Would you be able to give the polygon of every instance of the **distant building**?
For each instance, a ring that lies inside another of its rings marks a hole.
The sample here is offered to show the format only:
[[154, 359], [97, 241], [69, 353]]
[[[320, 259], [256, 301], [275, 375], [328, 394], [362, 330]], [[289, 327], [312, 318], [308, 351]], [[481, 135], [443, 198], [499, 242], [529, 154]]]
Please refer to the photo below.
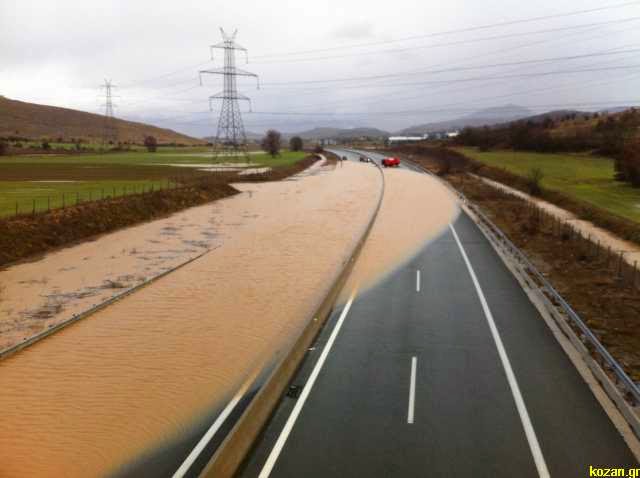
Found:
[[409, 143], [422, 141], [428, 138], [427, 134], [420, 136], [392, 136], [388, 138], [389, 145], [390, 144]]
[[337, 145], [337, 141], [334, 139], [326, 138], [324, 139], [320, 139], [320, 144], [323, 146]]

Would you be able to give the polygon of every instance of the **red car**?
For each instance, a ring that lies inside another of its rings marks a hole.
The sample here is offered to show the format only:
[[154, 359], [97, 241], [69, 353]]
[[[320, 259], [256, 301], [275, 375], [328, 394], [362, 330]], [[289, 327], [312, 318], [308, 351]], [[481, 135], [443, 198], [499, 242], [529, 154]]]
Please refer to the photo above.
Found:
[[398, 158], [394, 157], [387, 157], [382, 160], [382, 166], [385, 167], [397, 167], [400, 165], [400, 161]]

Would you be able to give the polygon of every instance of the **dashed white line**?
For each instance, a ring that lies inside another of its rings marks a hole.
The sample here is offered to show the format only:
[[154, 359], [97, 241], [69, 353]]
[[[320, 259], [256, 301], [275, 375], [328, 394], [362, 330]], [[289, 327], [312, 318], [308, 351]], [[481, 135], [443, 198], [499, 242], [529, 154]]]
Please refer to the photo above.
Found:
[[414, 424], [415, 397], [415, 387], [416, 377], [417, 361], [417, 357], [413, 355], [411, 362], [410, 385], [407, 421], [408, 424]]
[[422, 271], [418, 270], [416, 272], [416, 292], [420, 292], [421, 282], [421, 272]]
[[354, 289], [337, 322], [322, 352], [293, 409], [259, 475], [259, 478], [268, 478], [281, 452], [292, 429], [319, 374], [347, 315], [358, 291]]
[[249, 377], [223, 410], [218, 416], [214, 422], [190, 453], [178, 469], [172, 476], [172, 478], [181, 478], [185, 476], [193, 464], [214, 436], [241, 399], [245, 394], [249, 386], [255, 377], [255, 373]]
[[473, 268], [454, 227], [451, 223], [449, 226], [452, 232], [472, 280], [481, 303], [484, 314], [488, 323], [513, 396], [525, 433], [540, 478], [549, 478], [550, 475], [543, 455], [534, 429], [532, 424], [518, 384], [492, 314], [478, 280]]

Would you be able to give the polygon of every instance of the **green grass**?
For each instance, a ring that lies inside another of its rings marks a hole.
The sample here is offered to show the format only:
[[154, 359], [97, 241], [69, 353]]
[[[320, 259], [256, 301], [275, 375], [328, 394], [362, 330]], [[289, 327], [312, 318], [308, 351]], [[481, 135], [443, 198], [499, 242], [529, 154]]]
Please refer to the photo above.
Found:
[[640, 223], [640, 189], [633, 188], [624, 183], [614, 180], [613, 160], [584, 154], [550, 154], [508, 151], [497, 151], [481, 152], [474, 148], [458, 148], [458, 150], [469, 157], [491, 166], [503, 168], [517, 175], [525, 176], [534, 168], [539, 168], [545, 173], [541, 185], [550, 190], [554, 190]]
[[[171, 166], [177, 164], [215, 164], [205, 148], [171, 148], [167, 152], [164, 148], [156, 153], [140, 152], [113, 153], [105, 154], [13, 156], [0, 158], [0, 217], [14, 215], [17, 207], [19, 213], [29, 213], [34, 210], [43, 211], [68, 205], [115, 195], [120, 195], [167, 186], [172, 178], [194, 173], [197, 169]], [[306, 153], [285, 151], [273, 159], [265, 154], [250, 154], [252, 165], [276, 167], [290, 165], [305, 157]], [[244, 158], [222, 158], [219, 162], [246, 162]]]

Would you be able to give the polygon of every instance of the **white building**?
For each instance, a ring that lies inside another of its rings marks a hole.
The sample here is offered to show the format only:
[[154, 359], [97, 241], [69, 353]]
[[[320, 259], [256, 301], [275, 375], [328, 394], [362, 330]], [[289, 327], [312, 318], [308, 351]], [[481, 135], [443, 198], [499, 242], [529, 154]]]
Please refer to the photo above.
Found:
[[390, 144], [398, 143], [417, 142], [422, 141], [428, 138], [428, 135], [424, 135], [420, 136], [392, 136], [388, 138], [389, 145]]

